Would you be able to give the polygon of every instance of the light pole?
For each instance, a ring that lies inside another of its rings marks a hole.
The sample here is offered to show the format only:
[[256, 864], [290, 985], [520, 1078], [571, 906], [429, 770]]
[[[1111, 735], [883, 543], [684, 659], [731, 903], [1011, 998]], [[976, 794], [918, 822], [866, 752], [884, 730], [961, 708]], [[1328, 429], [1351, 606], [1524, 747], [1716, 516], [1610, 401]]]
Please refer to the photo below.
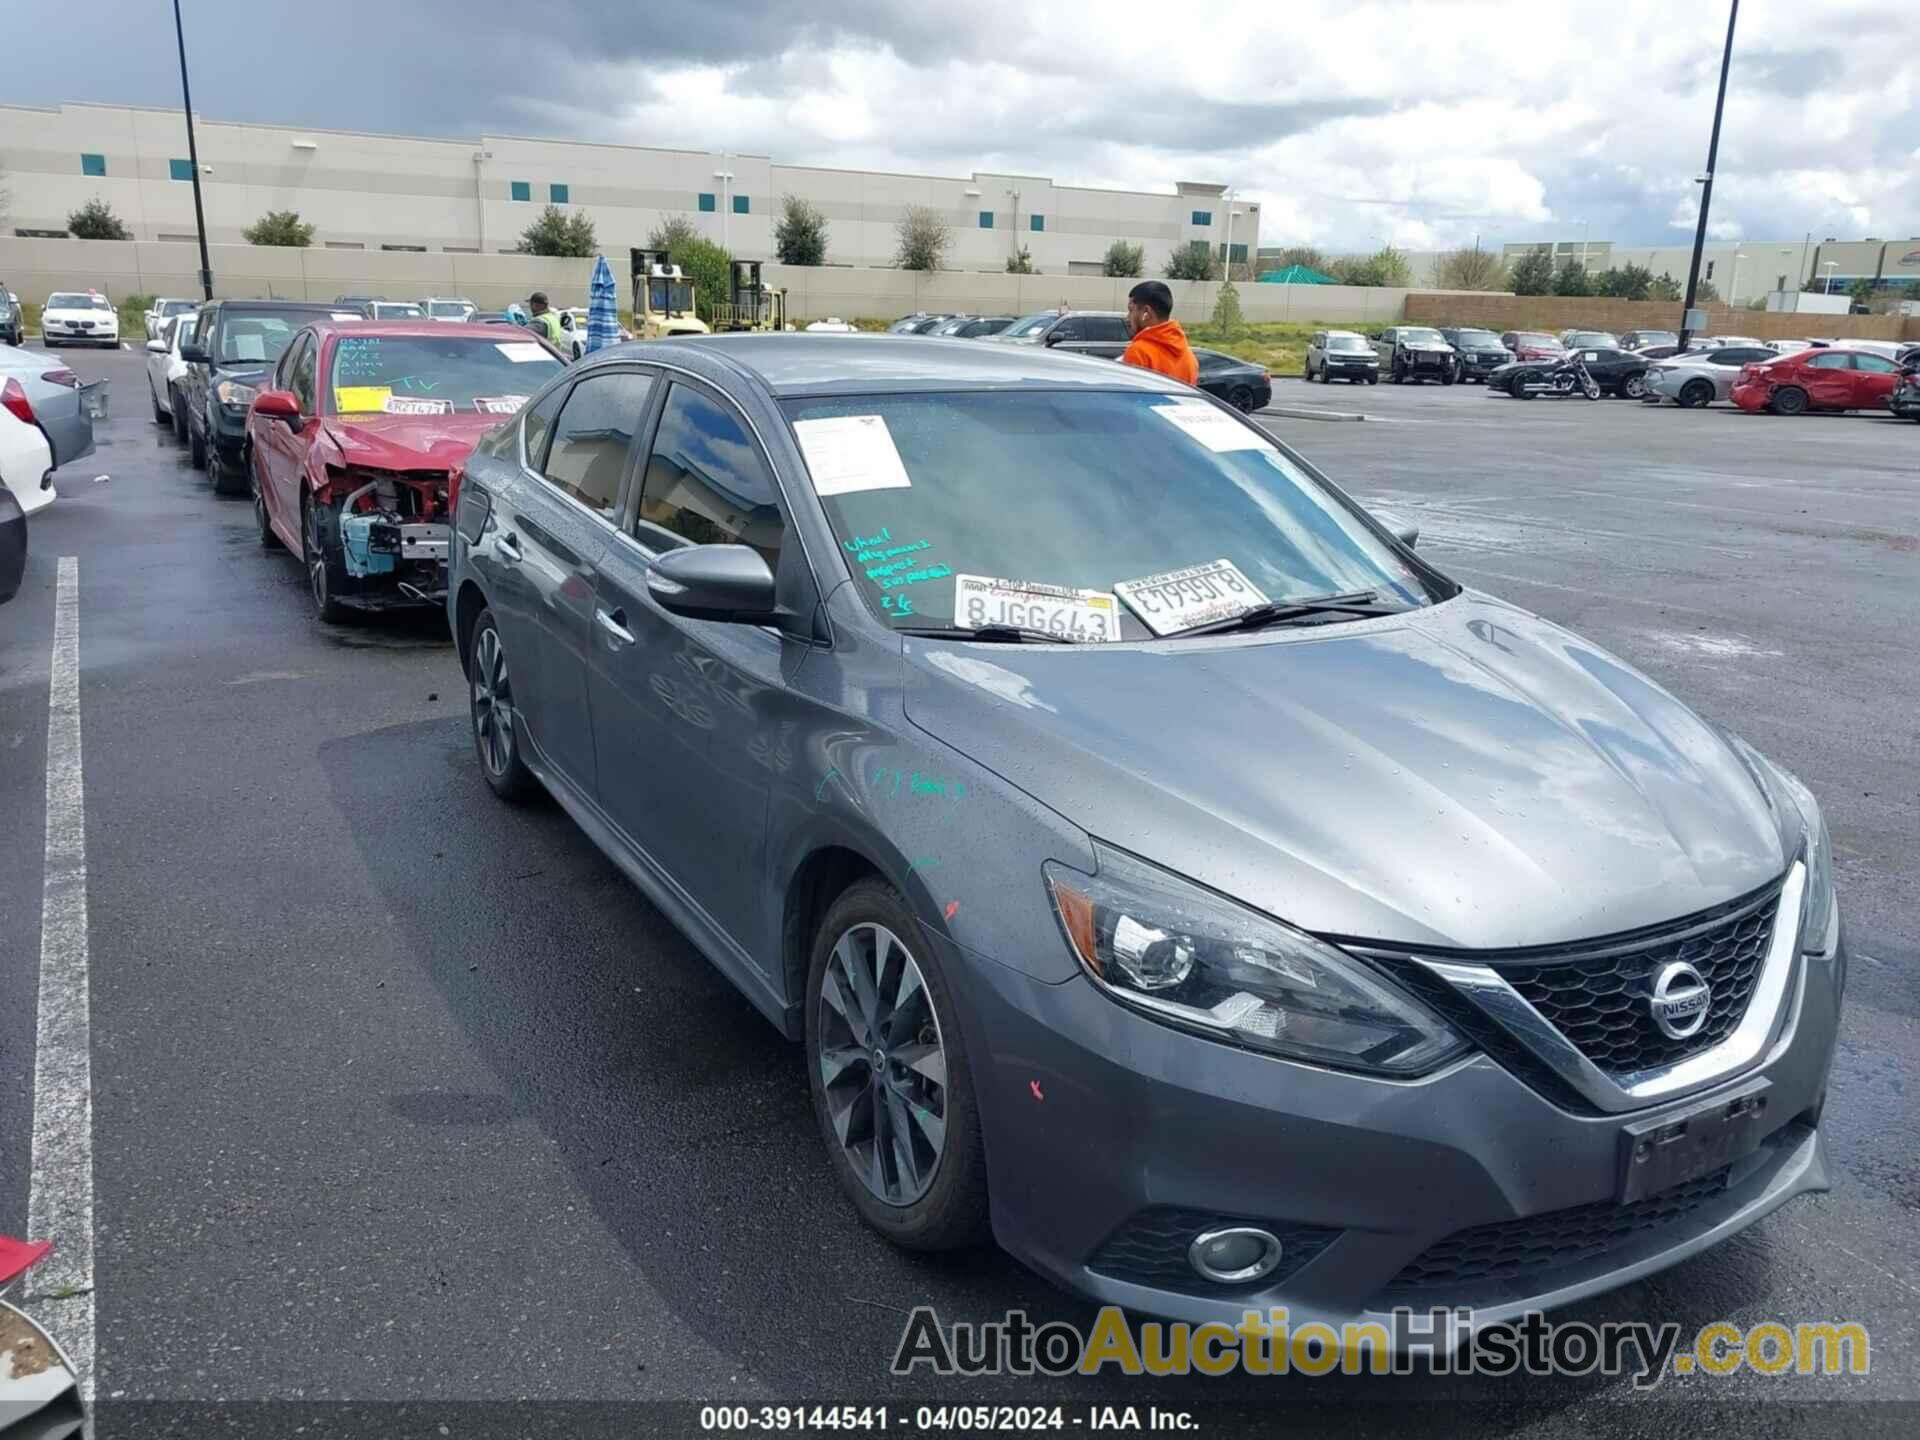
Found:
[[[1683, 312], [1690, 312], [1694, 306], [1707, 228], [1714, 170], [1717, 163], [1717, 153], [1739, 0], [1731, 0], [1729, 17], [1705, 173], [1697, 179], [1702, 188], [1689, 276], [1683, 306]], [[1684, 313], [1680, 335], [1680, 350], [1687, 350], [1689, 334]]]
[[486, 254], [485, 233], [485, 211], [483, 181], [483, 163], [492, 156], [492, 152], [482, 150], [473, 152], [472, 157], [475, 168], [476, 207], [478, 224], [478, 249], [481, 254]]
[[1831, 295], [1831, 285], [1832, 273], [1837, 267], [1837, 262], [1827, 261], [1822, 264], [1821, 268], [1827, 273], [1824, 277], [1824, 293]]
[[200, 277], [205, 300], [213, 299], [213, 281], [205, 227], [200, 174], [195, 137], [180, 7], [180, 0], [174, 0], [176, 31], [183, 95], [183, 109], [185, 117], [200, 263]]
[[1229, 199], [1227, 210], [1225, 256], [1223, 271], [1224, 278], [1231, 283], [1232, 277], [1232, 231], [1234, 218], [1247, 212], [1235, 210]]
[[713, 178], [722, 182], [721, 206], [722, 210], [723, 248], [730, 250], [730, 223], [731, 203], [730, 186], [735, 177], [733, 171], [717, 170], [713, 174]]
[[1729, 291], [1726, 303], [1730, 309], [1738, 303], [1737, 287], [1738, 283], [1740, 262], [1748, 257], [1742, 252], [1736, 251], [1733, 260], [1733, 266], [1730, 279]]

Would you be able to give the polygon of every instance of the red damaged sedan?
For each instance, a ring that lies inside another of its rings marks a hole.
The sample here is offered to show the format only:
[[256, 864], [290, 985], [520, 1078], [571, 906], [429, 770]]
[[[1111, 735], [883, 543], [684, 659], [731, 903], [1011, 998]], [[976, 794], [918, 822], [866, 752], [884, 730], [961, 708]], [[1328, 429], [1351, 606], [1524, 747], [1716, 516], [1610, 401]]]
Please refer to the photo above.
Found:
[[564, 365], [556, 354], [524, 330], [508, 326], [406, 322], [319, 323], [297, 332], [251, 406], [247, 424], [256, 517], [263, 546], [279, 543], [304, 560], [319, 618], [338, 622], [354, 611], [444, 604], [453, 475], [482, 435], [512, 415]]
[[1887, 408], [1898, 377], [1898, 367], [1891, 361], [1874, 354], [1835, 347], [1803, 350], [1776, 359], [1746, 365], [1730, 391], [1733, 404], [1749, 412], [1769, 411], [1781, 415], [1797, 415], [1810, 410], [1838, 411]]

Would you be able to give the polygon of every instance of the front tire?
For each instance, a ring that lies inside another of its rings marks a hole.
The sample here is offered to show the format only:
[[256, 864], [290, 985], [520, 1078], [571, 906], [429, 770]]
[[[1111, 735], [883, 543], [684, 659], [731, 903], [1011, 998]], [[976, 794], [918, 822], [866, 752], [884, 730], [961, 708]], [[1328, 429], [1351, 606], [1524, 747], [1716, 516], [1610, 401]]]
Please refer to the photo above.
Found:
[[325, 507], [316, 506], [309, 495], [303, 498], [302, 515], [302, 557], [308, 573], [310, 590], [317, 618], [324, 623], [338, 624], [347, 621], [349, 611], [338, 599], [344, 569], [335, 558], [335, 547], [328, 542], [323, 515], [331, 512]]
[[1619, 386], [1619, 393], [1622, 397], [1637, 400], [1643, 399], [1647, 393], [1647, 384], [1644, 374], [1633, 374], [1626, 377]]
[[1243, 413], [1250, 413], [1253, 409], [1253, 392], [1249, 386], [1237, 386], [1229, 393], [1228, 401], [1235, 409]]
[[516, 710], [506, 654], [490, 609], [483, 609], [475, 619], [468, 645], [470, 717], [475, 747], [484, 778], [498, 797], [515, 804], [531, 796], [537, 788], [537, 780], [522, 762], [515, 723]]
[[1441, 373], [1441, 381], [1444, 386], [1451, 386], [1457, 383], [1461, 377], [1461, 372], [1456, 368], [1449, 368]]
[[1529, 400], [1536, 398], [1535, 387], [1542, 383], [1539, 372], [1528, 370], [1513, 376], [1508, 384], [1509, 393], [1514, 399]]
[[1805, 412], [1808, 407], [1808, 397], [1805, 391], [1795, 386], [1789, 386], [1776, 391], [1769, 400], [1768, 407], [1776, 414], [1786, 416], [1796, 416]]
[[247, 493], [247, 472], [245, 468], [228, 462], [217, 445], [208, 447], [209, 459], [208, 474], [212, 490], [216, 495], [229, 496]]
[[952, 990], [915, 916], [895, 890], [876, 877], [856, 882], [834, 902], [814, 939], [805, 1002], [809, 1086], [824, 1143], [842, 1187], [867, 1224], [897, 1245], [914, 1250], [947, 1250], [979, 1243], [989, 1234], [986, 1171], [977, 1103]]

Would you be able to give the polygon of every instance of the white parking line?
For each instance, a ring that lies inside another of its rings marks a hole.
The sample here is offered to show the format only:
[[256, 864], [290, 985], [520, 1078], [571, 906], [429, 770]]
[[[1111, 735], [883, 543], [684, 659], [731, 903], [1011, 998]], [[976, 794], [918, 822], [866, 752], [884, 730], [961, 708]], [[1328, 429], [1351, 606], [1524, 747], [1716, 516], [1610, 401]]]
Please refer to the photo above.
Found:
[[28, 1224], [29, 1238], [52, 1240], [55, 1251], [34, 1272], [28, 1296], [37, 1317], [60, 1342], [75, 1365], [83, 1398], [93, 1396], [95, 1333], [87, 879], [79, 681], [79, 586], [77, 557], [62, 556], [58, 564], [48, 715], [45, 849]]

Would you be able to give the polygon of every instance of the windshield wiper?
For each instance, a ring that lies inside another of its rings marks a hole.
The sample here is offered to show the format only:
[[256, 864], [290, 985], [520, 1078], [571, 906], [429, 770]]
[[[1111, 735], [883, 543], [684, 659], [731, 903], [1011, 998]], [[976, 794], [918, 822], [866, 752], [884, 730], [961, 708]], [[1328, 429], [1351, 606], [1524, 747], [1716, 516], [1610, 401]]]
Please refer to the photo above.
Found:
[[1069, 637], [1042, 630], [999, 624], [990, 624], [977, 628], [952, 626], [940, 627], [896, 627], [896, 633], [928, 638], [943, 638], [1004, 643], [1047, 643], [1070, 644], [1076, 643]]
[[1407, 607], [1378, 601], [1377, 591], [1368, 590], [1292, 601], [1267, 601], [1234, 616], [1172, 632], [1172, 636], [1204, 635], [1254, 629], [1320, 614], [1345, 613], [1370, 616], [1398, 613]]

